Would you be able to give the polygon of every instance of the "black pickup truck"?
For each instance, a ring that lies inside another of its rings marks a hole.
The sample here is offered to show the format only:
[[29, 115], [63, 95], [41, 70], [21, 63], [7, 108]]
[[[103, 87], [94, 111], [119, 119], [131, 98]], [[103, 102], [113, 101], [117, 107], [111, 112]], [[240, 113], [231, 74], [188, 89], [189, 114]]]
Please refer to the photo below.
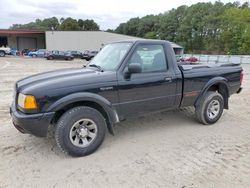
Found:
[[228, 109], [229, 98], [232, 94], [241, 92], [241, 83], [243, 78], [242, 67], [238, 64], [213, 64], [215, 65], [204, 64], [190, 65], [186, 64], [182, 65], [177, 63], [173, 49], [170, 43], [166, 41], [156, 40], [133, 40], [114, 43], [106, 45], [98, 54], [87, 66], [76, 69], [66, 69], [39, 74], [28, 77], [17, 82], [15, 86], [15, 98], [10, 110], [14, 126], [20, 131], [24, 133], [29, 133], [38, 136], [46, 136], [49, 126], [55, 127], [55, 140], [61, 150], [73, 156], [84, 156], [92, 153], [100, 146], [104, 139], [107, 128], [111, 134], [114, 134], [113, 125], [127, 118], [155, 111], [176, 109], [181, 107], [194, 106], [197, 120], [203, 124], [208, 125], [215, 123], [221, 116], [224, 109]]

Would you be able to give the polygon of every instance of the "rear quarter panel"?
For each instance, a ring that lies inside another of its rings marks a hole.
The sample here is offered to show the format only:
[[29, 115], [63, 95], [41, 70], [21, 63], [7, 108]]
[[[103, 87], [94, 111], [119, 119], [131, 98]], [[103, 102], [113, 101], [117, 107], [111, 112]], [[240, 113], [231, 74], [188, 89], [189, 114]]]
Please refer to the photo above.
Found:
[[225, 67], [203, 68], [187, 70], [184, 70], [183, 73], [184, 78], [183, 79], [183, 97], [182, 101], [181, 106], [190, 106], [194, 105], [195, 102], [202, 93], [204, 91], [212, 85], [216, 83], [223, 82], [227, 84], [229, 92], [229, 96], [236, 92], [240, 87], [241, 85], [240, 78], [240, 74], [242, 70], [241, 66], [234, 66], [230, 67]]

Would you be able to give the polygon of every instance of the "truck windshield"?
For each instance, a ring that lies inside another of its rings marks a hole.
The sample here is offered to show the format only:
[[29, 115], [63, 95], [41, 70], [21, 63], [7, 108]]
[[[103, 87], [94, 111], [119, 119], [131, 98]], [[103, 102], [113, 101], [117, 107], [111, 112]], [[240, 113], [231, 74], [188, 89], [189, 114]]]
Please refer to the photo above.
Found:
[[91, 66], [89, 67], [99, 66], [102, 70], [106, 70], [113, 71], [118, 67], [121, 62], [121, 61], [132, 45], [132, 43], [126, 42], [122, 43], [115, 43], [106, 45], [94, 58], [88, 65], [88, 67]]

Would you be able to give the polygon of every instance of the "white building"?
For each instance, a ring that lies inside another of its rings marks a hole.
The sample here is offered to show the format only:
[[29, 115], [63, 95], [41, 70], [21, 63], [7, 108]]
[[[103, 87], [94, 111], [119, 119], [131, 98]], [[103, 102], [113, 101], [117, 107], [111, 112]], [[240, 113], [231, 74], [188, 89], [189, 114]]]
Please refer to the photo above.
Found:
[[[138, 39], [140, 38], [136, 37], [125, 35], [107, 32], [101, 31], [46, 31], [45, 34], [46, 44], [46, 48], [49, 50], [60, 50], [64, 51], [69, 50], [77, 50], [82, 52], [86, 50], [99, 50], [106, 44], [119, 41], [133, 39]], [[174, 43], [172, 43], [172, 45], [177, 55], [178, 54], [183, 54], [183, 47], [180, 46]]]
[[[71, 50], [75, 50], [83, 52], [86, 50], [99, 50], [106, 44], [119, 41], [135, 39], [139, 39], [136, 37], [125, 35], [107, 32], [101, 31], [46, 31], [24, 30], [20, 30], [0, 29], [0, 46], [8, 46], [12, 48], [15, 48], [21, 51], [24, 49], [38, 49], [45, 48], [49, 50], [60, 50], [64, 51]], [[178, 54], [183, 54], [183, 48], [175, 43], [171, 43], [177, 55]]]
[[76, 50], [80, 51], [91, 50], [98, 50], [103, 47], [102, 46], [106, 44], [123, 40], [132, 39], [136, 39], [136, 37], [106, 32], [100, 31], [47, 31], [45, 32], [46, 44], [46, 48], [49, 50]]

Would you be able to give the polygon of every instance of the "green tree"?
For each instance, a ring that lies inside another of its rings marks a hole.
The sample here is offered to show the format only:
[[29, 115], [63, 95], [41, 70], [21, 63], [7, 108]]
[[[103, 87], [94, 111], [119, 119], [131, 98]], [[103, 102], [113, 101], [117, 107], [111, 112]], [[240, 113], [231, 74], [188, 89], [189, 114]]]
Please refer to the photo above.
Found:
[[243, 53], [246, 54], [250, 54], [250, 47], [248, 47], [249, 43], [249, 34], [250, 14], [250, 9], [248, 8], [238, 8], [234, 7], [236, 8], [230, 8], [226, 10], [225, 11], [222, 17], [223, 19], [223, 24], [221, 36], [221, 42], [223, 42], [224, 51], [227, 53], [234, 54], [239, 54]]
[[246, 2], [241, 5], [241, 8], [249, 8], [250, 4], [250, 3], [246, 1]]
[[14, 29], [27, 29], [44, 30], [57, 30], [59, 26], [59, 22], [57, 18], [55, 17], [51, 17], [53, 18], [45, 18], [44, 20], [36, 19], [35, 22], [31, 22], [26, 24], [14, 24], [9, 28]]
[[[44, 28], [46, 30], [57, 30], [59, 26], [59, 22], [57, 18], [55, 17], [50, 18], [45, 19], [41, 22], [42, 28]], [[39, 21], [38, 23], [36, 22], [39, 26]]]
[[61, 17], [59, 21], [60, 21], [60, 24], [64, 22], [63, 21], [66, 19], [62, 17]]
[[138, 30], [138, 25], [140, 21], [140, 20], [137, 16], [136, 18], [132, 18], [127, 22], [125, 27], [124, 30], [125, 30], [124, 34], [128, 35], [137, 36]]
[[67, 18], [62, 22], [60, 26], [60, 30], [80, 30], [80, 28], [76, 19], [74, 19], [69, 17]]
[[151, 32], [147, 32], [144, 36], [144, 38], [149, 39], [155, 39], [159, 36], [158, 35], [156, 32], [152, 31]]
[[159, 21], [158, 16], [151, 15], [147, 15], [147, 16], [141, 18], [138, 25], [137, 32], [136, 36], [142, 37], [147, 33], [152, 31], [156, 32], [159, 28]]
[[91, 19], [90, 21], [89, 19], [85, 20], [79, 19], [77, 20], [69, 17], [65, 19], [65, 18], [61, 17], [59, 21], [56, 17], [52, 17], [50, 18], [46, 18], [42, 20], [38, 19], [35, 20], [35, 22], [31, 22], [26, 24], [14, 24], [9, 28], [12, 29], [27, 29], [46, 30], [81, 30], [94, 31], [99, 30], [99, 25], [93, 20]]
[[84, 21], [82, 19], [78, 19], [78, 21], [77, 21], [79, 26], [82, 31], [84, 27]]
[[125, 34], [126, 34], [126, 28], [125, 30], [126, 24], [127, 23], [123, 23], [119, 24], [119, 25], [115, 30], [116, 33]]
[[239, 54], [244, 54], [249, 55], [250, 53], [250, 26], [247, 26], [247, 27], [245, 31], [242, 35], [241, 42], [240, 40], [241, 46], [239, 48]]
[[106, 32], [114, 33], [116, 32], [112, 29], [107, 29]]
[[238, 54], [242, 53], [246, 54], [250, 54], [250, 50], [248, 49], [249, 43], [249, 34], [250, 16], [249, 12], [250, 10], [248, 1], [241, 5], [238, 1], [231, 3], [224, 4], [218, 0], [215, 3], [197, 3], [190, 6], [189, 7], [184, 5], [161, 14], [155, 15], [148, 15], [141, 18], [132, 18], [125, 23], [121, 23], [114, 31], [118, 33], [148, 38], [158, 38], [173, 41], [183, 46], [186, 52], [209, 53], [223, 53]]
[[99, 26], [94, 20], [90, 19], [91, 20], [87, 19], [83, 21], [81, 20], [80, 24], [82, 24], [82, 30], [89, 31], [97, 31], [101, 30], [99, 28]]

